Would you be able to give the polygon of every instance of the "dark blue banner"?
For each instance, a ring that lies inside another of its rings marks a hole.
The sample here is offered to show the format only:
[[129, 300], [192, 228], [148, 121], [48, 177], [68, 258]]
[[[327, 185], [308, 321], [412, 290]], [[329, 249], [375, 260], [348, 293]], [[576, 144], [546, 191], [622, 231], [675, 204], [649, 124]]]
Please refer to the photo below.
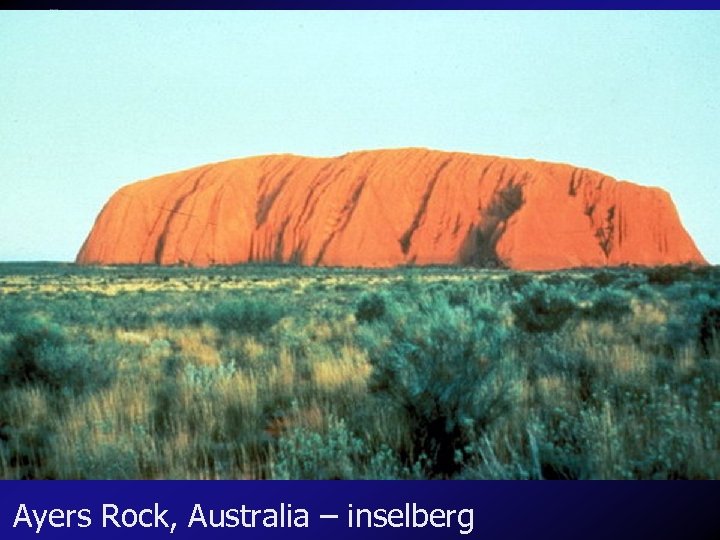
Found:
[[589, 482], [555, 483], [544, 482], [416, 481], [229, 481], [21, 482], [2, 482], [0, 533], [1, 538], [161, 538], [171, 534], [175, 537], [231, 538], [238, 535], [255, 538], [409, 538], [473, 538], [496, 539], [533, 538], [571, 539], [644, 538], [720, 538], [720, 484], [711, 482]]

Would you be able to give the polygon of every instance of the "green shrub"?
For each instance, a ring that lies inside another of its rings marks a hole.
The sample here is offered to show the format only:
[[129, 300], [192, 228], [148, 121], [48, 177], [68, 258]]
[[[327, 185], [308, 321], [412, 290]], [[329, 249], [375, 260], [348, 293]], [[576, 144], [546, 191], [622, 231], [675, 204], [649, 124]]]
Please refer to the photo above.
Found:
[[690, 266], [684, 265], [666, 265], [668, 266], [663, 266], [646, 269], [648, 284], [666, 286], [681, 281], [686, 281], [694, 279], [693, 270]]
[[467, 306], [469, 298], [469, 291], [466, 287], [458, 286], [455, 287], [449, 287], [446, 294], [448, 299], [449, 304], [454, 307], [463, 306]]
[[[676, 285], [666, 290], [677, 296], [673, 302], [674, 308], [669, 311], [669, 320], [665, 325], [654, 329], [653, 342], [658, 346], [666, 350], [667, 354], [672, 355], [676, 351], [688, 345], [692, 344], [696, 346], [701, 356], [711, 356], [717, 349], [718, 340], [720, 329], [720, 301], [716, 300], [705, 294], [693, 295], [689, 292], [683, 297], [677, 295], [680, 288]], [[649, 328], [647, 334], [651, 333]]]
[[63, 467], [72, 472], [70, 477], [74, 479], [113, 480], [129, 480], [143, 477], [139, 461], [139, 456], [128, 437], [122, 437], [117, 440], [113, 440], [91, 447], [79, 444], [75, 454], [67, 464], [63, 463]]
[[551, 288], [539, 283], [535, 283], [525, 288], [516, 301], [511, 304], [511, 309], [515, 317], [515, 323], [521, 330], [532, 333], [549, 333], [558, 331], [577, 311], [577, 307], [572, 297], [561, 289]]
[[0, 467], [8, 465], [14, 470], [15, 477], [21, 479], [53, 479], [54, 475], [46, 467], [47, 457], [51, 449], [53, 436], [45, 422], [40, 421], [36, 424], [30, 425], [20, 425], [16, 426], [6, 425], [3, 433], [4, 437], [0, 441]]
[[280, 438], [274, 468], [274, 476], [279, 479], [351, 479], [360, 477], [358, 469], [367, 451], [363, 442], [349, 431], [344, 421], [330, 418], [327, 433], [321, 433], [302, 427], [296, 427]]
[[473, 435], [484, 430], [508, 410], [512, 401], [513, 380], [502, 354], [506, 336], [501, 326], [473, 319], [467, 310], [450, 307], [444, 296], [421, 299], [420, 305], [414, 306], [399, 320], [390, 323], [390, 339], [378, 340], [369, 357], [373, 369], [369, 384], [371, 391], [398, 404], [404, 411], [413, 442], [412, 455], [408, 457], [406, 465], [410, 466], [421, 456], [426, 456], [430, 475], [451, 476], [461, 468], [457, 457]]
[[561, 271], [557, 271], [543, 277], [542, 283], [549, 286], [562, 286], [566, 284], [571, 280], [570, 276], [566, 273]]
[[22, 384], [38, 382], [43, 383], [49, 382], [52, 378], [45, 365], [47, 358], [57, 356], [57, 351], [62, 349], [67, 343], [67, 337], [60, 325], [34, 317], [19, 320], [15, 329], [15, 335], [2, 357], [2, 364], [0, 364], [0, 380], [4, 386], [14, 384]]
[[363, 294], [358, 302], [355, 314], [356, 320], [360, 323], [369, 323], [378, 320], [385, 316], [387, 309], [387, 301], [385, 296], [377, 293], [370, 293], [368, 294]]
[[619, 276], [617, 273], [606, 270], [599, 270], [601, 271], [594, 272], [591, 276], [591, 280], [599, 287], [603, 288], [608, 287], [616, 282]]
[[140, 330], [146, 328], [151, 324], [152, 320], [150, 313], [151, 302], [154, 298], [147, 298], [139, 293], [129, 294], [127, 293], [113, 298], [113, 301], [105, 303], [103, 312], [103, 323], [113, 327], [117, 327], [132, 331]]
[[704, 355], [709, 356], [714, 352], [720, 350], [720, 303], [711, 303], [702, 310], [700, 318], [698, 333], [698, 342], [700, 349]]
[[519, 291], [524, 288], [528, 286], [533, 282], [533, 278], [529, 275], [524, 273], [513, 273], [508, 276], [506, 281], [508, 288], [512, 291]]
[[590, 305], [582, 308], [582, 315], [588, 318], [597, 320], [606, 319], [618, 319], [631, 313], [630, 298], [629, 294], [623, 291], [610, 289], [606, 289], [596, 293], [592, 296]]
[[586, 442], [582, 433], [582, 423], [578, 416], [561, 407], [547, 412], [543, 422], [534, 426], [537, 443], [537, 460], [540, 477], [544, 479], [555, 480], [565, 480], [587, 478], [591, 477], [587, 465], [587, 457], [583, 452], [583, 446]]
[[0, 384], [4, 387], [28, 384], [38, 384], [54, 389], [67, 389], [78, 393], [108, 385], [115, 376], [115, 364], [111, 361], [107, 362], [93, 358], [87, 345], [70, 341], [64, 329], [57, 324], [35, 317], [30, 317], [19, 322], [14, 337], [2, 356], [0, 364]]
[[165, 323], [174, 328], [195, 327], [202, 325], [208, 319], [209, 311], [208, 307], [198, 301], [198, 298], [194, 298], [190, 301], [183, 301], [179, 298], [177, 303], [173, 302], [172, 307], [158, 317], [158, 321]]
[[269, 299], [265, 301], [253, 298], [254, 299], [232, 300], [224, 301], [216, 305], [210, 315], [210, 319], [220, 330], [251, 334], [262, 334], [274, 326], [284, 315], [282, 307]]
[[644, 437], [643, 451], [632, 457], [629, 464], [636, 477], [654, 479], [683, 479], [706, 478], [705, 474], [717, 468], [717, 463], [709, 462], [703, 464], [701, 474], [691, 466], [699, 461], [692, 456], [701, 453], [704, 447], [716, 448], [717, 440], [713, 441], [713, 436], [704, 437], [699, 441], [694, 440], [689, 433], [716, 433], [718, 425], [706, 424], [707, 419], [712, 420], [712, 410], [706, 415], [700, 413], [698, 407], [700, 391], [696, 383], [689, 387], [690, 394], [687, 399], [681, 399], [676, 389], [663, 385], [654, 390], [652, 399], [645, 403], [642, 410], [643, 422], [638, 422], [633, 434]]

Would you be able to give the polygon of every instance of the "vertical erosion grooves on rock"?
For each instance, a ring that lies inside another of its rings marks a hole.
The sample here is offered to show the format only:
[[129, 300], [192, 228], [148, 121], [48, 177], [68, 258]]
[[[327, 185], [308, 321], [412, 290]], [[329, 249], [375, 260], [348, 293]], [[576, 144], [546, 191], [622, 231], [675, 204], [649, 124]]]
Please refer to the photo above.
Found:
[[446, 159], [441, 163], [427, 183], [425, 190], [412, 222], [404, 234], [400, 237], [399, 241], [403, 254], [407, 255], [410, 249], [413, 235], [418, 228], [424, 217], [426, 212], [429, 200], [432, 195], [441, 173], [450, 163], [451, 159]]
[[342, 232], [347, 226], [351, 219], [360, 199], [360, 197], [366, 185], [367, 177], [362, 175], [356, 182], [351, 191], [350, 197], [345, 203], [336, 218], [330, 233], [322, 244], [313, 264], [318, 265], [322, 263], [326, 250], [337, 234]]
[[[201, 181], [207, 170], [205, 170], [195, 178], [190, 189], [186, 192], [180, 195], [175, 201], [171, 209], [167, 211], [165, 218], [165, 222], [161, 229], [160, 234], [156, 242], [154, 252], [154, 262], [157, 264], [163, 264], [163, 256], [168, 235], [174, 222], [179, 215], [183, 214], [181, 210], [185, 202], [190, 196], [196, 192]], [[196, 217], [193, 213], [193, 207], [184, 215], [189, 219]], [[185, 225], [185, 231], [187, 228], [187, 221]]]
[[468, 264], [534, 270], [610, 265], [707, 264], [680, 221], [669, 195], [663, 191], [616, 180], [600, 173], [563, 164], [410, 148], [349, 153], [336, 158], [310, 158], [288, 155], [271, 155], [217, 163], [132, 184], [118, 191], [104, 206], [77, 257], [77, 263], [96, 264], [147, 263], [228, 264], [256, 261], [345, 266], [390, 266], [406, 264]]
[[498, 190], [488, 206], [486, 207], [474, 232], [474, 250], [471, 250], [472, 255], [470, 262], [476, 266], [487, 267], [495, 267], [504, 266], [505, 264], [498, 255], [496, 248], [497, 244], [505, 229], [508, 221], [521, 207], [523, 203], [523, 192], [521, 184], [515, 184], [511, 180], [508, 184]]

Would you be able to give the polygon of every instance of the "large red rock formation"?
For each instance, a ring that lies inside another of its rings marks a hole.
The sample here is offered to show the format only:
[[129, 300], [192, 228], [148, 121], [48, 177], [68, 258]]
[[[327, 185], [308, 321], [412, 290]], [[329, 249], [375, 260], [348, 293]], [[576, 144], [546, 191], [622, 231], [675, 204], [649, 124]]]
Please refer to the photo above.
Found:
[[141, 263], [206, 265], [264, 261], [297, 263], [307, 265], [380, 267], [410, 264], [472, 264], [537, 270], [627, 264], [652, 265], [706, 262], [683, 227], [669, 195], [662, 190], [616, 180], [597, 172], [562, 164], [420, 149], [400, 149], [350, 153], [336, 158], [313, 158], [290, 155], [272, 155], [227, 161], [133, 183], [116, 192], [102, 210], [77, 257], [78, 263], [103, 264]]

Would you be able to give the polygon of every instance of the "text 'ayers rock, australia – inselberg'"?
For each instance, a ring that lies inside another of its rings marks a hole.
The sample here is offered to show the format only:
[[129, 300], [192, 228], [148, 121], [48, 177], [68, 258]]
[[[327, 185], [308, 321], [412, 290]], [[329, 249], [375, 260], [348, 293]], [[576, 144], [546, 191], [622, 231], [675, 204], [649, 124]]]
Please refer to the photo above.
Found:
[[597, 172], [564, 164], [419, 149], [360, 151], [333, 158], [315, 158], [292, 155], [270, 155], [225, 161], [133, 183], [118, 190], [104, 206], [77, 257], [78, 264], [178, 264], [201, 265], [269, 262], [330, 266], [387, 267], [402, 265], [469, 265], [533, 270], [624, 265], [707, 264], [681, 223], [669, 194], [662, 190], [617, 180]]

